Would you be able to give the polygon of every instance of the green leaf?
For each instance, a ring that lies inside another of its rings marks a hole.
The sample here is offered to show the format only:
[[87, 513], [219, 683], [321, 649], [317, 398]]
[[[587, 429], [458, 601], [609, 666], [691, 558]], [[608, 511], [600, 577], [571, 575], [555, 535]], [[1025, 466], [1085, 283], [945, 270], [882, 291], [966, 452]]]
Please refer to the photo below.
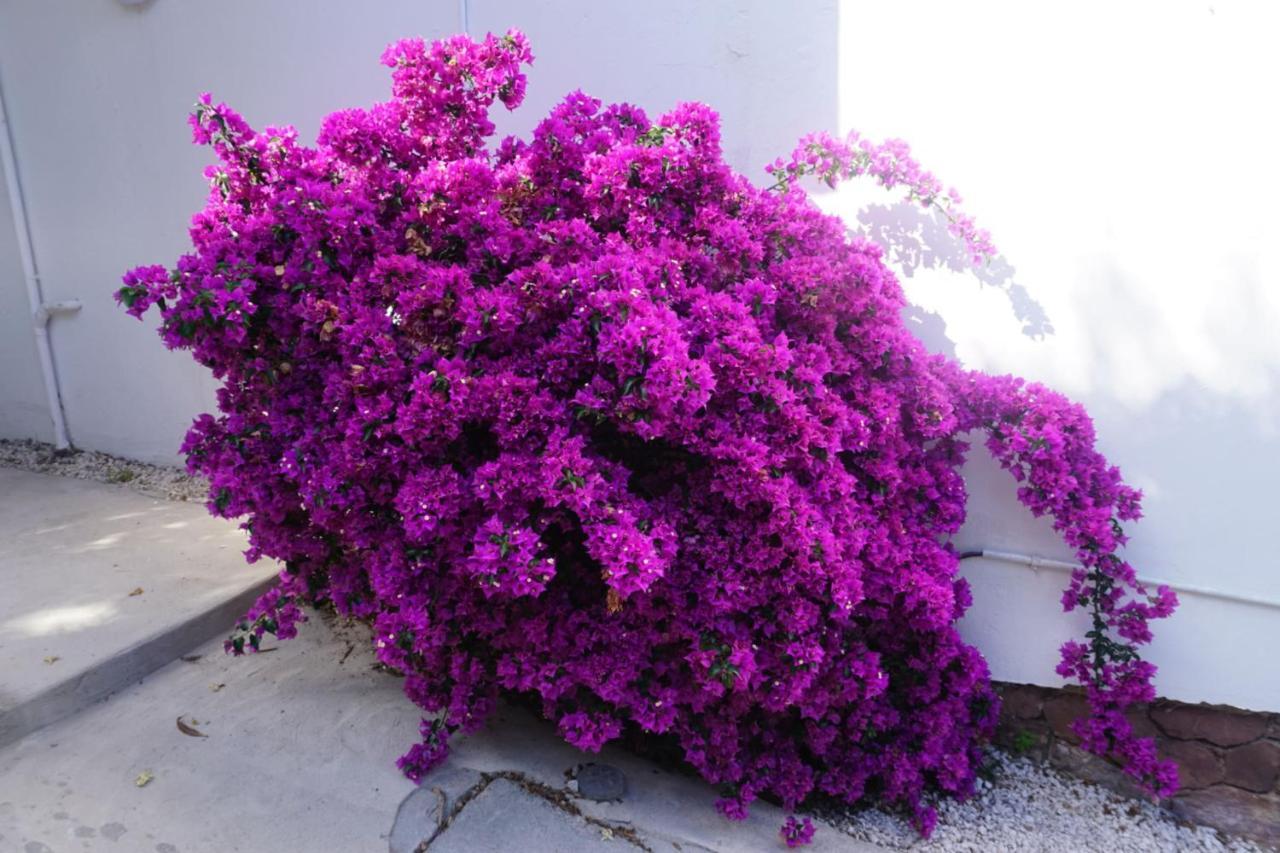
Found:
[[121, 302], [127, 309], [132, 308], [139, 298], [145, 293], [145, 289], [141, 287], [123, 286], [118, 291], [118, 296]]

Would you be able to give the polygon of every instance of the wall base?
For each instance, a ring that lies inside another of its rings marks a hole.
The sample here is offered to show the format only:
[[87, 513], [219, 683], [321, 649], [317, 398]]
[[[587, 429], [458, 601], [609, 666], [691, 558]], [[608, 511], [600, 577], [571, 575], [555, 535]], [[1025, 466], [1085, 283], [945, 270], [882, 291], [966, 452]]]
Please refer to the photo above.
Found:
[[[1280, 848], [1280, 714], [1244, 711], [1226, 706], [1184, 703], [1163, 699], [1131, 710], [1130, 719], [1139, 735], [1155, 737], [1160, 754], [1178, 763], [1181, 792], [1161, 804], [1176, 816]], [[1077, 747], [1080, 739], [1070, 730], [1070, 722], [1084, 713], [1087, 701], [1079, 689], [996, 683], [1004, 702], [996, 743], [1016, 754], [1023, 754], [1084, 779], [1101, 784], [1127, 796], [1149, 799], [1116, 766]]]

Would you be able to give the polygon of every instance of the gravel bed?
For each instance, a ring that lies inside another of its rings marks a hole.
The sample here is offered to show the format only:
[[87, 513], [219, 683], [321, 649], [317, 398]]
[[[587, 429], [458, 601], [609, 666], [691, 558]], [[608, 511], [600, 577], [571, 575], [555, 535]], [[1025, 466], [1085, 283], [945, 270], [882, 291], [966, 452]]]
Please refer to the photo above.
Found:
[[1063, 853], [1067, 851], [1096, 851], [1110, 853], [1165, 853], [1172, 851], [1226, 851], [1233, 853], [1266, 853], [1265, 847], [1206, 828], [1181, 822], [1153, 804], [1130, 799], [1023, 758], [993, 750], [995, 769], [994, 782], [979, 781], [980, 794], [964, 804], [949, 800], [938, 805], [939, 820], [931, 839], [924, 841], [907, 821], [877, 810], [820, 813], [823, 819], [855, 838], [895, 850], [956, 853]]
[[124, 459], [96, 451], [80, 450], [57, 452], [53, 445], [31, 440], [0, 439], [0, 466], [36, 472], [116, 484], [148, 496], [165, 500], [203, 502], [207, 497], [207, 483], [203, 478], [195, 477], [176, 467], [155, 465]]

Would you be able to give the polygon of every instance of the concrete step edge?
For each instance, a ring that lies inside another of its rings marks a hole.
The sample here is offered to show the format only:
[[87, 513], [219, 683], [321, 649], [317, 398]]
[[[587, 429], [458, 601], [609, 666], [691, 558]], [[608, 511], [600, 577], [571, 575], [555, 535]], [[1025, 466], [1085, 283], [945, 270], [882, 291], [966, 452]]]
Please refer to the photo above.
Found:
[[0, 747], [7, 746], [44, 727], [69, 717], [125, 687], [132, 685], [193, 649], [222, 634], [230, 634], [235, 622], [264, 593], [277, 582], [277, 576], [263, 579], [202, 611], [96, 663], [86, 670], [52, 686], [0, 713]]

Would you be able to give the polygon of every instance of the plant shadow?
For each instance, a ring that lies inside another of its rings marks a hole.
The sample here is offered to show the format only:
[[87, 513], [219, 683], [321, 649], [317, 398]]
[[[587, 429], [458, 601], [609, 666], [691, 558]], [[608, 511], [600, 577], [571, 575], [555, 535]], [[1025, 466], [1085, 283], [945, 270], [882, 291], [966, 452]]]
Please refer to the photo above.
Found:
[[[1015, 317], [1021, 324], [1023, 335], [1040, 340], [1054, 333], [1054, 328], [1044, 308], [1016, 278], [1016, 269], [1001, 255], [979, 268], [970, 263], [963, 244], [948, 231], [945, 223], [931, 212], [909, 202], [899, 202], [892, 205], [872, 204], [860, 209], [857, 218], [867, 237], [884, 248], [889, 265], [911, 278], [919, 269], [943, 269], [975, 276], [982, 285], [1000, 290], [1008, 300]], [[923, 326], [925, 335], [942, 320], [936, 315], [912, 305], [912, 313], [908, 314], [909, 324]]]

